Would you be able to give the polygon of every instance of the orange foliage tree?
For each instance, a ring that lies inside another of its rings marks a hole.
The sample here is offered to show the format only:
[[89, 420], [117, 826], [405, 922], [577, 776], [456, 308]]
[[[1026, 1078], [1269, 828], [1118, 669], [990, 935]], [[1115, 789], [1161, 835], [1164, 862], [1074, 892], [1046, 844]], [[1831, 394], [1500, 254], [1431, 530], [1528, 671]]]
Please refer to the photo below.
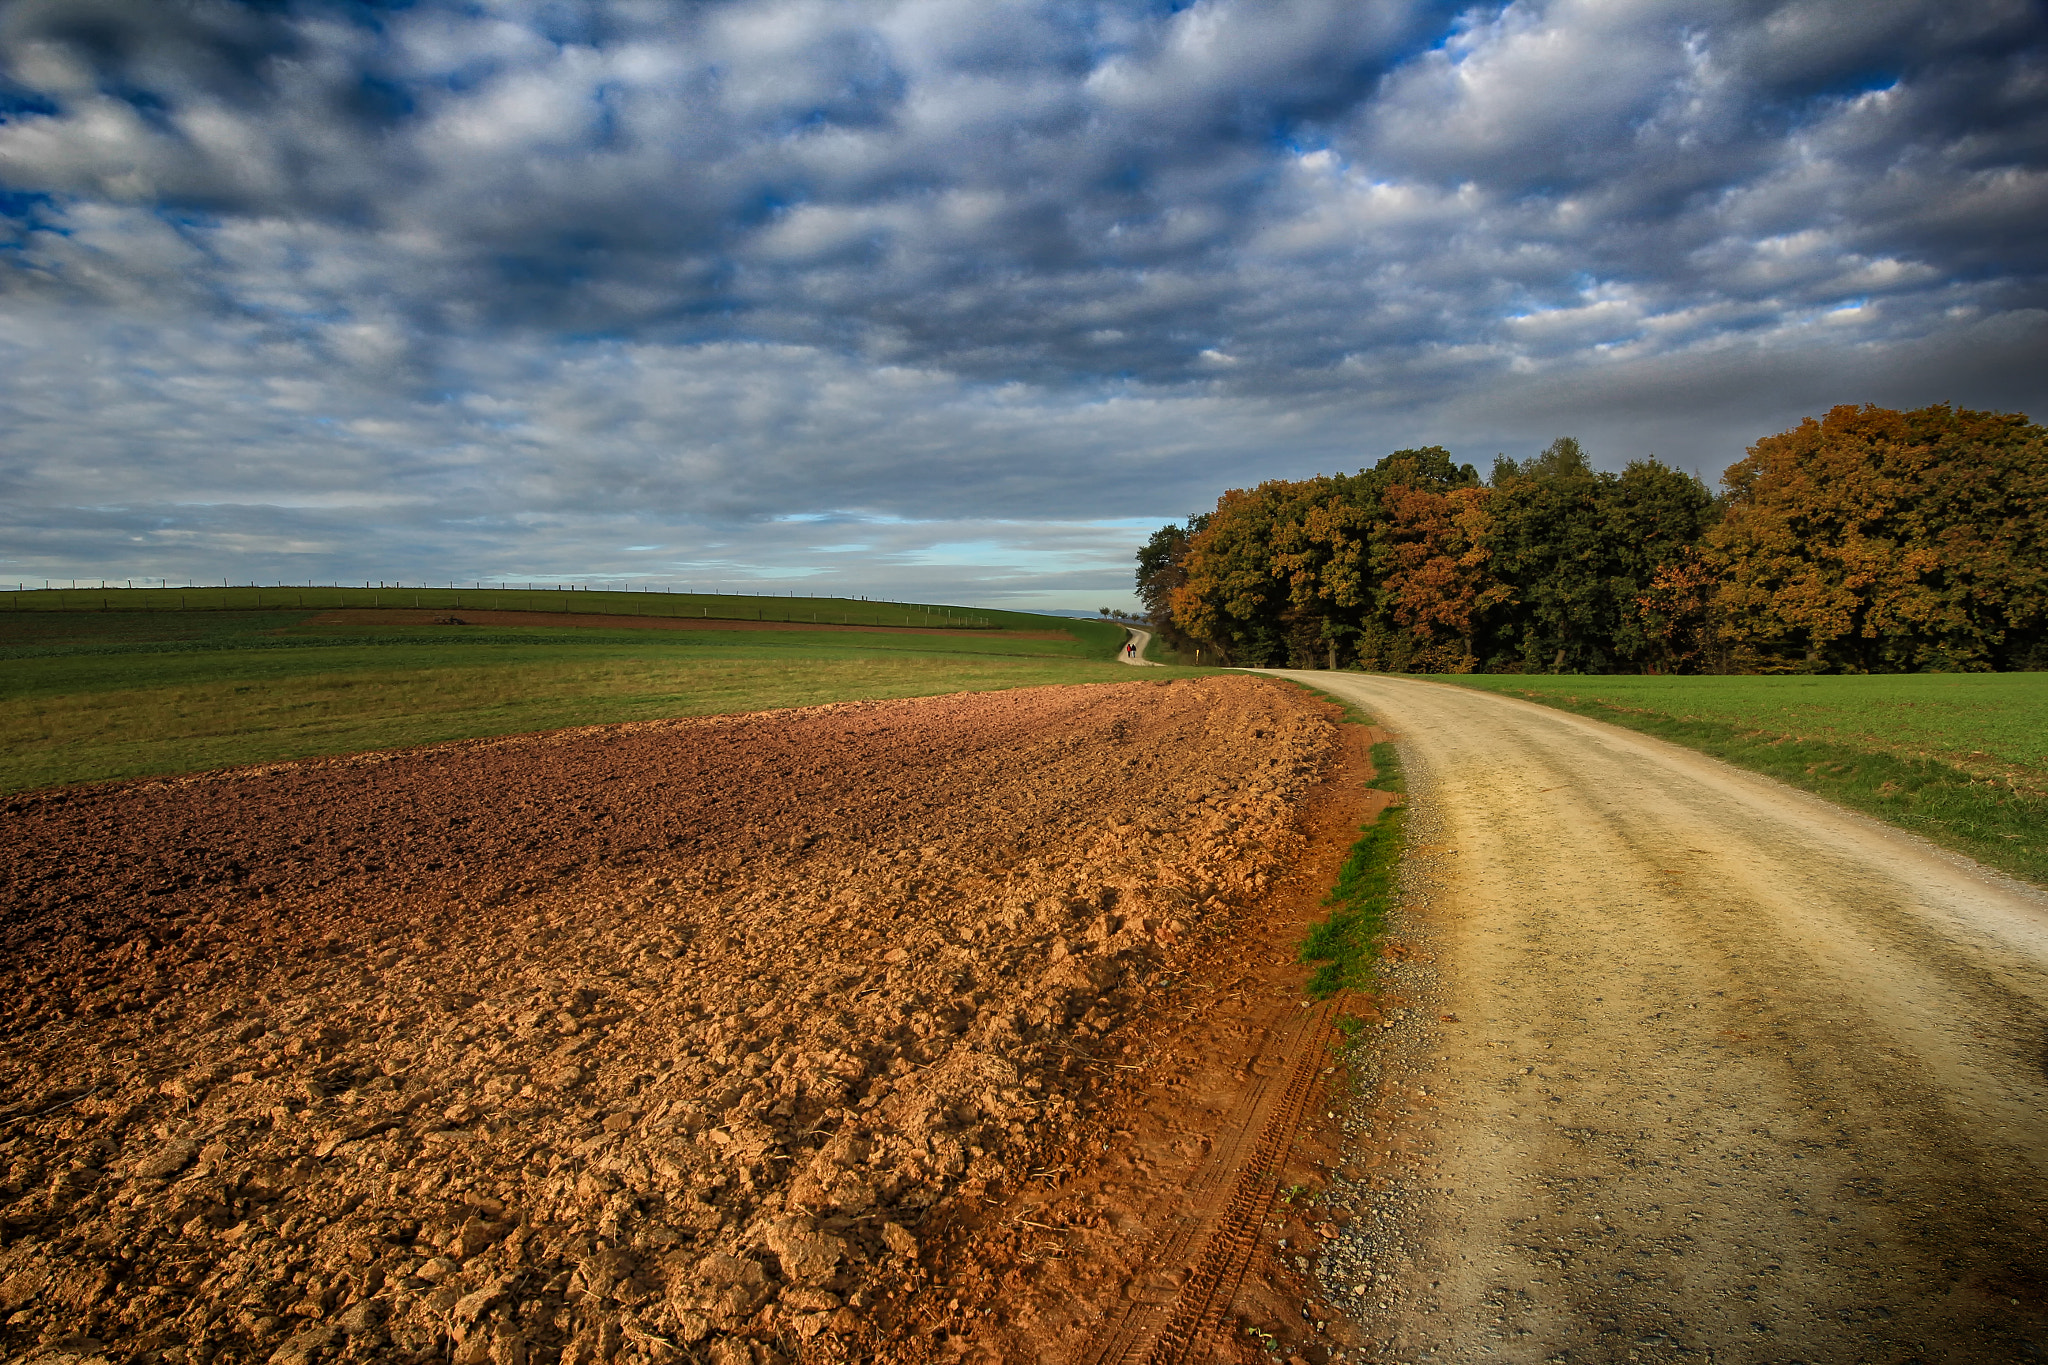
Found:
[[1178, 562], [1185, 577], [1170, 596], [1174, 625], [1230, 662], [1259, 666], [1334, 667], [1361, 657], [1360, 637], [1373, 637], [1385, 610], [1376, 555], [1388, 514], [1382, 496], [1390, 486], [1407, 485], [1436, 489], [1476, 483], [1471, 467], [1456, 467], [1441, 448], [1397, 452], [1358, 474], [1269, 481], [1249, 490], [1228, 490]]
[[1438, 447], [1396, 452], [1361, 472], [1230, 490], [1201, 527], [1165, 528], [1141, 557], [1141, 584], [1168, 603], [1173, 624], [1217, 660], [1260, 666], [1353, 666], [1382, 671], [1882, 671], [2048, 668], [2048, 433], [2023, 416], [1934, 407], [1908, 412], [1846, 406], [1757, 443], [1723, 478], [1728, 492], [1718, 505], [1698, 479], [1650, 459], [1633, 461], [1619, 475], [1593, 470], [1578, 442], [1564, 437], [1528, 463], [1500, 459], [1487, 485]]
[[1191, 540], [1181, 562], [1182, 580], [1170, 593], [1170, 610], [1177, 629], [1227, 661], [1238, 623], [1259, 621], [1274, 615], [1278, 592], [1273, 571], [1272, 535], [1275, 512], [1287, 486], [1282, 481], [1270, 481], [1252, 490], [1226, 490], [1204, 526]]
[[1398, 483], [1382, 494], [1386, 518], [1385, 544], [1379, 561], [1384, 574], [1381, 587], [1395, 620], [1414, 634], [1420, 647], [1411, 667], [1424, 672], [1465, 673], [1475, 669], [1474, 635], [1480, 618], [1490, 610], [1513, 601], [1513, 590], [1490, 571], [1488, 542], [1490, 489], [1474, 485], [1443, 490]]
[[1649, 588], [1635, 598], [1644, 635], [1650, 643], [1651, 656], [1644, 661], [1645, 671], [1686, 673], [1717, 672], [1724, 657], [1714, 622], [1714, 600], [1721, 582], [1717, 571], [1694, 546], [1683, 546], [1675, 557], [1655, 568]]
[[2044, 626], [2048, 626], [2048, 432], [2019, 415], [1971, 411], [1940, 405], [1907, 412], [1846, 405], [1758, 443], [1724, 476], [1729, 491], [1724, 519], [1706, 535], [1704, 553], [1723, 581], [1712, 606], [1735, 669], [1892, 671], [2042, 667]]

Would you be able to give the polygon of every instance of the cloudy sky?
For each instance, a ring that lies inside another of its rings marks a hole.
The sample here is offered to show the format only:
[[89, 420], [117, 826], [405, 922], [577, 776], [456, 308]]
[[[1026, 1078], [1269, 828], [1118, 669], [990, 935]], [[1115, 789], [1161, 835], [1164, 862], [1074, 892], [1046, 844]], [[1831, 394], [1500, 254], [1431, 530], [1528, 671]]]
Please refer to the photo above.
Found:
[[1478, 464], [1574, 433], [1608, 467], [1650, 453], [1713, 478], [1753, 440], [1841, 402], [2048, 411], [2048, 19], [2039, 0], [1532, 0], [1467, 7], [1379, 0], [0, 0], [0, 578], [575, 581], [856, 593], [1027, 607], [1127, 604], [1135, 544], [1233, 485], [1359, 467], [1398, 447], [1439, 442]]

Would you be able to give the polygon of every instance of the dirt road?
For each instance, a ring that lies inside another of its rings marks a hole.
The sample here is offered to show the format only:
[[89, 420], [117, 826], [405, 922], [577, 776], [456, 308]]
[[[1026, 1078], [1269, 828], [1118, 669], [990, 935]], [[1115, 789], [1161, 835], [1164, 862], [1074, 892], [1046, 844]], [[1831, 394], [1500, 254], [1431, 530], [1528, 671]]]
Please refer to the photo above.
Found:
[[1136, 649], [1134, 654], [1120, 651], [1118, 656], [1121, 662], [1137, 666], [1163, 666], [1145, 657], [1152, 639], [1151, 632], [1132, 627], [1126, 626], [1127, 644], [1135, 643]]
[[1373, 1338], [1364, 1358], [1408, 1360], [1826, 1362], [2039, 1360], [2048, 1348], [2048, 899], [1874, 823], [1682, 749], [1529, 704], [1412, 680], [1314, 672], [1293, 675], [1369, 709], [1400, 736], [1414, 803], [1409, 905], [1397, 930], [1414, 956], [1390, 971], [1390, 1005], [1409, 1010], [1389, 1039], [1351, 1168], [1368, 1210], [1321, 1254], [1318, 1270]]

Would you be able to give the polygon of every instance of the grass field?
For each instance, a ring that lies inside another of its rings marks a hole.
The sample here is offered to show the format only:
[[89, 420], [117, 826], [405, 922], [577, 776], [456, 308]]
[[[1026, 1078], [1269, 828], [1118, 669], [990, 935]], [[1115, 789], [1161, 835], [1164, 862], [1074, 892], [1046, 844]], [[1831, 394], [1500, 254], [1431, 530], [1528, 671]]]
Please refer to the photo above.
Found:
[[[338, 623], [314, 609], [209, 606], [187, 610], [8, 610], [0, 598], [0, 792], [94, 780], [196, 771], [243, 764], [598, 723], [1046, 684], [1129, 680], [1133, 673], [1113, 660], [1124, 631], [1109, 624], [1001, 612], [973, 613], [977, 626], [918, 633], [729, 629], [683, 630], [426, 625], [415, 611], [387, 624], [370, 611]], [[466, 601], [467, 607], [588, 612], [595, 592], [502, 602]], [[821, 614], [896, 605], [796, 600]], [[992, 634], [989, 627], [1053, 632], [1041, 639]], [[615, 594], [639, 604], [654, 594]]]
[[1039, 629], [1057, 618], [987, 609], [788, 595], [747, 595], [612, 591], [549, 586], [521, 588], [291, 586], [35, 589], [9, 591], [0, 584], [0, 611], [100, 612], [161, 612], [401, 608], [536, 611], [929, 628], [994, 629]]
[[1679, 742], [1879, 817], [2036, 884], [2048, 886], [2048, 673], [1795, 677], [1467, 676], [1438, 680], [1530, 699]]

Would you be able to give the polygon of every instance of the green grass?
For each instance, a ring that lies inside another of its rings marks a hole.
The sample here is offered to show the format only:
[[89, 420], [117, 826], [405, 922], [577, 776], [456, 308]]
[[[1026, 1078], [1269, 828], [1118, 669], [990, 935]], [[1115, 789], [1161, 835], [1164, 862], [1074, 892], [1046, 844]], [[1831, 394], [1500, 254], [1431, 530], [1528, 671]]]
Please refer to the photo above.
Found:
[[[1398, 871], [1405, 844], [1406, 808], [1396, 804], [1385, 809], [1361, 831], [1324, 902], [1332, 912], [1311, 928], [1298, 953], [1303, 962], [1317, 964], [1305, 987], [1313, 999], [1325, 999], [1346, 990], [1370, 987], [1378, 942], [1396, 899]], [[1394, 744], [1381, 742], [1372, 745], [1370, 757], [1376, 775], [1367, 787], [1401, 795], [1407, 791]], [[1341, 709], [1341, 724], [1372, 726], [1376, 719], [1347, 699], [1333, 695], [1300, 678], [1279, 679]]]
[[402, 608], [535, 611], [932, 628], [987, 629], [1043, 629], [1063, 621], [1034, 614], [965, 607], [800, 596], [669, 593], [542, 588], [328, 587], [278, 585], [274, 587], [56, 589], [0, 590], [0, 611], [91, 612], [305, 610], [348, 608]]
[[1525, 698], [1678, 742], [1880, 818], [2037, 885], [2048, 886], [2048, 673], [1792, 677], [1464, 676], [1436, 680]]
[[[1112, 659], [1124, 632], [1108, 623], [983, 612], [1004, 628], [1057, 632], [1050, 638], [1016, 638], [969, 627], [931, 635], [821, 631], [672, 630], [321, 623], [316, 610], [269, 610], [261, 611], [211, 605], [189, 611], [0, 610], [0, 792], [95, 780], [188, 772], [245, 764], [600, 723], [1049, 684], [1127, 681], [1134, 675]], [[563, 593], [547, 606], [574, 611], [601, 594]], [[640, 604], [652, 594], [615, 594]]]
[[[1405, 808], [1397, 805], [1383, 810], [1373, 822], [1363, 827], [1323, 904], [1332, 907], [1328, 916], [1312, 927], [1300, 950], [1301, 961], [1317, 964], [1306, 986], [1313, 999], [1325, 999], [1347, 989], [1364, 989], [1371, 984], [1377, 944], [1396, 898], [1398, 870], [1405, 842]], [[1377, 775], [1370, 786], [1398, 794], [1405, 790], [1393, 744], [1381, 743], [1373, 745], [1371, 757]]]

